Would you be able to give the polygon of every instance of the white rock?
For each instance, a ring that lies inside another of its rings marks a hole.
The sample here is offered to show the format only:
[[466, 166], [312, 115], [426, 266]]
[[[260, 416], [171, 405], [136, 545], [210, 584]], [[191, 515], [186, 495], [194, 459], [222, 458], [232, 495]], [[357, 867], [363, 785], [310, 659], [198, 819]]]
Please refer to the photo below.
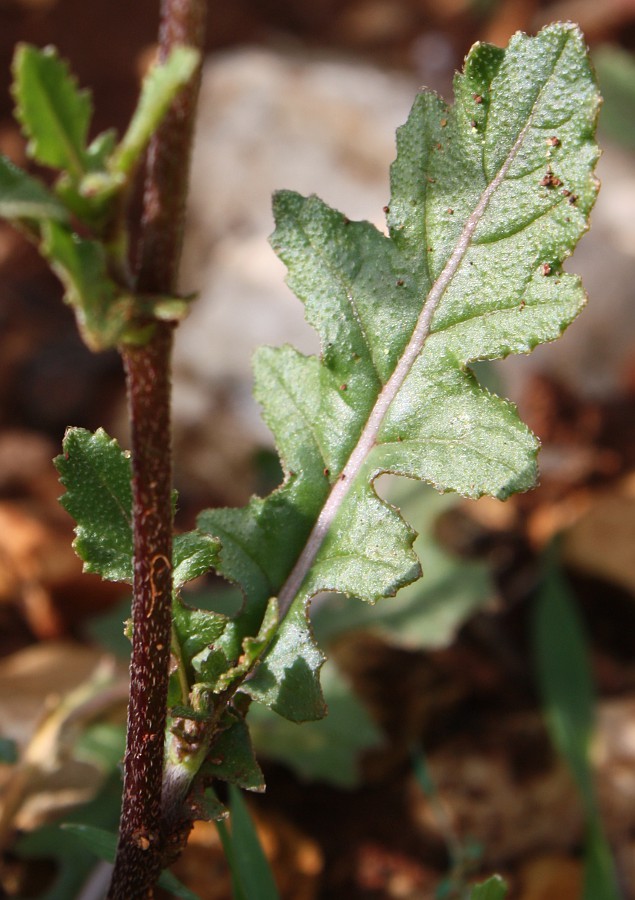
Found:
[[251, 395], [251, 357], [257, 345], [291, 343], [306, 353], [318, 350], [317, 337], [304, 320], [303, 306], [284, 284], [286, 270], [266, 241], [273, 228], [271, 194], [282, 187], [317, 195], [353, 219], [368, 219], [383, 228], [383, 207], [389, 199], [389, 167], [395, 155], [394, 131], [406, 118], [418, 85], [406, 77], [335, 60], [282, 57], [263, 50], [247, 50], [210, 59], [205, 68], [193, 164], [189, 217], [182, 270], [182, 290], [201, 292], [188, 319], [179, 327], [175, 350], [175, 413], [177, 422], [190, 423], [213, 412], [214, 396], [219, 389], [239, 401], [239, 412], [266, 437]]
[[[304, 321], [303, 307], [284, 284], [285, 269], [266, 241], [273, 228], [271, 193], [282, 187], [315, 194], [353, 219], [367, 219], [384, 228], [383, 206], [389, 198], [389, 167], [395, 155], [394, 132], [407, 116], [418, 85], [405, 76], [332, 59], [284, 57], [265, 50], [251, 49], [211, 58], [204, 68], [181, 289], [201, 292], [190, 316], [178, 330], [175, 354], [175, 423], [189, 426], [213, 415], [219, 397], [233, 405], [255, 441], [270, 440], [251, 395], [251, 356], [258, 345], [290, 343], [307, 353], [319, 350], [316, 335]], [[609, 146], [599, 168], [604, 184], [593, 215], [593, 227], [566, 268], [581, 274], [590, 297], [589, 307], [556, 347], [542, 347], [529, 357], [504, 361], [499, 370], [506, 394], [518, 400], [531, 371], [549, 372], [589, 394], [602, 395], [614, 389], [633, 348], [635, 261], [635, 178], [632, 157]]]

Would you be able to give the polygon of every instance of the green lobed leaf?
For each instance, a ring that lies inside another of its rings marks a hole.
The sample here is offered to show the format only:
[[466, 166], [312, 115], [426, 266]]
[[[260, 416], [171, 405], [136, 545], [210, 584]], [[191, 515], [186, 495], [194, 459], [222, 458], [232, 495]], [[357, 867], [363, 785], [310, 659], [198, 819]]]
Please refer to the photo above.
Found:
[[177, 93], [192, 77], [200, 61], [200, 54], [191, 47], [180, 46], [174, 48], [164, 62], [153, 65], [148, 72], [143, 81], [140, 98], [129, 126], [122, 140], [114, 152], [111, 162], [111, 167], [114, 172], [129, 173], [137, 163], [152, 135], [160, 123]]
[[358, 788], [362, 774], [360, 765], [362, 754], [372, 748], [376, 749], [382, 742], [382, 735], [366, 709], [342, 674], [331, 660], [327, 660], [321, 672], [321, 682], [329, 713], [327, 717], [318, 721], [305, 723], [301, 728], [279, 716], [260, 704], [251, 704], [247, 720], [258, 755], [283, 764], [307, 781], [320, 781], [346, 789]]
[[318, 718], [324, 710], [317, 677], [323, 659], [306, 618], [309, 599], [320, 591], [335, 591], [374, 602], [418, 578], [421, 570], [412, 546], [415, 535], [396, 510], [379, 499], [372, 484], [379, 474], [393, 472], [471, 497], [488, 494], [501, 499], [535, 484], [538, 441], [521, 422], [513, 405], [479, 387], [469, 363], [523, 353], [558, 337], [586, 302], [578, 277], [562, 272], [562, 264], [586, 229], [598, 186], [592, 172], [599, 153], [593, 137], [600, 100], [582, 36], [573, 24], [546, 27], [534, 38], [516, 34], [506, 51], [483, 43], [474, 46], [454, 84], [455, 104], [450, 108], [436, 95], [422, 91], [397, 136], [397, 158], [392, 168], [387, 237], [367, 222], [352, 222], [316, 198], [283, 191], [275, 197], [273, 246], [289, 270], [288, 283], [305, 305], [307, 319], [321, 334], [322, 358], [306, 357], [289, 347], [261, 349], [255, 360], [256, 394], [278, 445], [285, 477], [283, 485], [265, 500], [254, 499], [245, 510], [206, 510], [198, 526], [222, 540], [221, 574], [241, 586], [246, 597], [245, 618], [251, 628], [261, 619], [268, 598], [277, 595], [284, 620], [264, 660], [243, 690], [292, 720]]
[[188, 678], [194, 692], [214, 691], [221, 676], [230, 668], [238, 652], [228, 654], [222, 644], [222, 639], [228, 625], [228, 620], [225, 616], [204, 610], [191, 608], [178, 599], [173, 605], [173, 627], [180, 649], [180, 654], [188, 669]]
[[229, 813], [225, 805], [219, 801], [213, 789], [209, 787], [202, 791], [196, 791], [196, 787], [190, 794], [190, 801], [195, 818], [205, 821], [212, 821], [219, 822], [227, 818]]
[[173, 543], [173, 585], [176, 590], [188, 582], [206, 573], [218, 562], [219, 542], [208, 535], [195, 531], [175, 535]]
[[237, 785], [241, 789], [262, 793], [265, 789], [264, 776], [255, 757], [248, 728], [243, 718], [235, 712], [227, 711], [224, 717], [225, 728], [213, 742], [208, 755], [197, 776], [206, 779], [212, 778]]
[[117, 345], [128, 335], [133, 314], [133, 298], [122, 293], [108, 274], [106, 255], [103, 245], [96, 241], [80, 237], [58, 222], [47, 221], [43, 228], [42, 253], [64, 285], [66, 302], [73, 307], [82, 336], [91, 349], [98, 350]]
[[399, 507], [407, 520], [416, 528], [417, 537], [413, 546], [418, 555], [425, 556], [425, 577], [402, 588], [390, 602], [376, 606], [351, 602], [338, 595], [325, 596], [312, 611], [312, 622], [319, 644], [327, 646], [329, 641], [349, 631], [369, 630], [380, 635], [390, 643], [413, 649], [438, 649], [449, 646], [462, 624], [494, 597], [495, 590], [487, 565], [483, 562], [453, 556], [440, 545], [435, 536], [435, 526], [440, 515], [458, 504], [458, 497], [452, 494], [441, 495], [433, 491], [400, 479], [392, 480], [386, 495], [389, 501]]
[[43, 183], [33, 178], [12, 163], [5, 156], [0, 155], [0, 216], [10, 221], [31, 220], [38, 222], [49, 220], [55, 220], [63, 222], [68, 221], [68, 212], [55, 196], [50, 193]]
[[16, 114], [29, 140], [27, 151], [38, 162], [44, 165], [68, 171], [74, 178], [80, 178], [85, 169], [85, 156], [86, 140], [92, 112], [92, 106], [89, 92], [79, 90], [66, 62], [60, 59], [55, 48], [49, 47], [42, 50], [27, 44], [19, 44], [15, 54], [13, 64], [14, 79], [13, 92], [16, 103]]
[[116, 147], [117, 141], [117, 133], [115, 129], [108, 129], [96, 136], [87, 147], [86, 152], [86, 159], [87, 167], [90, 172], [100, 172], [105, 171], [108, 167], [108, 162]]
[[66, 492], [61, 499], [62, 505], [76, 521], [74, 549], [83, 561], [85, 571], [96, 573], [108, 580], [132, 583], [133, 567], [131, 464], [129, 456], [122, 451], [116, 440], [110, 438], [101, 428], [93, 434], [81, 428], [68, 428], [63, 443], [63, 452], [54, 461]]
[[[63, 451], [54, 461], [66, 492], [61, 499], [62, 505], [76, 521], [74, 548], [84, 563], [85, 571], [99, 574], [103, 579], [132, 583], [133, 571], [132, 496], [131, 482], [132, 472], [130, 456], [102, 428], [93, 433], [80, 428], [68, 428], [63, 443]], [[218, 558], [219, 542], [208, 535], [193, 531], [175, 536], [173, 551], [173, 583], [176, 591], [189, 581], [208, 571]], [[213, 640], [210, 634], [211, 621], [208, 617], [203, 639]], [[177, 602], [176, 606], [186, 618], [185, 609]], [[224, 619], [219, 632], [224, 629]]]

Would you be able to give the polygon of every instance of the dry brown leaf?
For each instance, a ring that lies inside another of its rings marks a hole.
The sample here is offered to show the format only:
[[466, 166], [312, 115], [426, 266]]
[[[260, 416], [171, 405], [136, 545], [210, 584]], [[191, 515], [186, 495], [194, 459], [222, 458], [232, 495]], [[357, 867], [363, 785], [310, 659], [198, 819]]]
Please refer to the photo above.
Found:
[[439, 821], [438, 812], [413, 781], [411, 792], [413, 811], [426, 834], [435, 834], [442, 840], [448, 825], [461, 843], [477, 840], [483, 847], [483, 866], [492, 869], [535, 853], [568, 850], [579, 843], [583, 830], [583, 815], [577, 791], [566, 767], [553, 755], [540, 715], [527, 713], [493, 722], [471, 737], [444, 743], [426, 757], [428, 770], [444, 813], [445, 824]]
[[[250, 809], [261, 845], [272, 867], [275, 880], [281, 895], [287, 900], [314, 900], [318, 895], [318, 880], [324, 863], [317, 844], [281, 815], [257, 812]], [[172, 868], [174, 874], [203, 900], [223, 900], [231, 896], [231, 879], [216, 827], [212, 822], [195, 822], [185, 851]]]
[[123, 718], [127, 689], [127, 678], [112, 658], [92, 649], [69, 643], [42, 643], [15, 654], [0, 662], [0, 720], [3, 724], [2, 736], [16, 742], [19, 752], [18, 762], [13, 766], [1, 767], [0, 845], [7, 841], [13, 829], [30, 830], [59, 815], [62, 810], [89, 800], [101, 786], [104, 774], [98, 766], [74, 758], [72, 754], [75, 741], [86, 724], [114, 713]]
[[530, 860], [522, 866], [520, 872], [520, 879], [521, 885], [518, 895], [518, 900], [564, 900], [579, 900], [582, 894], [582, 866], [580, 862], [566, 856], [558, 855], [546, 855]]
[[566, 533], [563, 545], [563, 559], [566, 564], [579, 571], [615, 584], [635, 594], [635, 498], [619, 495], [607, 495], [596, 500], [588, 510]]

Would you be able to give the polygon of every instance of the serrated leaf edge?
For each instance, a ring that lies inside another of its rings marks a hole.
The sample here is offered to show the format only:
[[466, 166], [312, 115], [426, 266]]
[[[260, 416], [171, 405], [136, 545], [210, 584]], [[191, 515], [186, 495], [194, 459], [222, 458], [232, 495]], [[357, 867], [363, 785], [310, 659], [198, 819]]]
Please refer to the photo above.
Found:
[[[393, 372], [381, 390], [354, 449], [332, 488], [302, 551], [295, 565], [278, 595], [281, 619], [288, 612], [310, 570], [344, 500], [375, 444], [382, 423], [390, 407], [422, 351], [430, 334], [433, 317], [446, 290], [470, 247], [473, 235], [486, 210], [492, 196], [500, 186], [516, 157], [532, 124], [534, 112], [544, 91], [544, 84], [536, 97], [530, 114], [498, 172], [485, 188], [461, 232], [454, 249], [443, 269], [429, 290], [411, 337]], [[374, 473], [372, 481], [379, 475], [382, 471]]]

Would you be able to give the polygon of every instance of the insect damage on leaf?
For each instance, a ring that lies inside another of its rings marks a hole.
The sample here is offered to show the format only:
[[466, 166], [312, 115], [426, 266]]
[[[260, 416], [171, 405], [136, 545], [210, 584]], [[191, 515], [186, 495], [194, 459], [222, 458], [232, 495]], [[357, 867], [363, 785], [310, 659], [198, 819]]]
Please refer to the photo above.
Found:
[[308, 602], [318, 591], [336, 591], [374, 602], [419, 577], [421, 567], [412, 549], [414, 534], [396, 510], [379, 499], [372, 484], [382, 472], [399, 473], [472, 498], [488, 494], [502, 499], [535, 484], [538, 441], [519, 419], [514, 405], [482, 389], [468, 366], [473, 362], [528, 352], [540, 343], [556, 339], [586, 303], [578, 277], [562, 272], [562, 265], [585, 230], [598, 187], [592, 171], [599, 154], [593, 137], [600, 99], [580, 31], [571, 24], [556, 24], [531, 37], [515, 34], [506, 50], [477, 43], [454, 82], [455, 103], [451, 108], [433, 93], [421, 91], [397, 137], [397, 157], [391, 169], [392, 196], [387, 206], [388, 238], [367, 222], [353, 222], [316, 198], [283, 191], [275, 196], [273, 247], [288, 268], [288, 284], [305, 305], [307, 320], [321, 334], [322, 358], [307, 357], [289, 347], [260, 349], [255, 360], [256, 397], [276, 438], [285, 475], [284, 484], [266, 499], [254, 498], [245, 510], [206, 510], [198, 526], [222, 540], [221, 574], [241, 585], [247, 599], [242, 622], [259, 623], [269, 596], [278, 596], [283, 621], [263, 661], [243, 690], [291, 719], [316, 718], [324, 713], [317, 678], [323, 658], [313, 639], [307, 617]]

